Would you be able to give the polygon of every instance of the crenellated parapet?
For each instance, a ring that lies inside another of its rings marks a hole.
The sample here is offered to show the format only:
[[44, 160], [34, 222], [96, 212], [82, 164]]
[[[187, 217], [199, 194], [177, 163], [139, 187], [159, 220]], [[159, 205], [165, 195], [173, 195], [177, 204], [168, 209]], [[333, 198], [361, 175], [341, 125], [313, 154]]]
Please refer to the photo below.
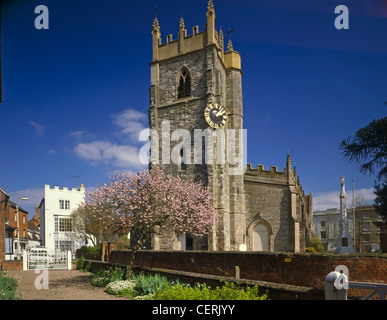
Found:
[[253, 168], [252, 164], [248, 163], [246, 169], [245, 174], [250, 175], [271, 174], [269, 175], [277, 174], [281, 176], [283, 176], [286, 174], [285, 170], [283, 171], [278, 171], [278, 167], [276, 166], [272, 166], [271, 165], [270, 170], [265, 169], [264, 166], [265, 165], [257, 165], [257, 167], [255, 168]]
[[227, 69], [241, 69], [241, 58], [239, 53], [234, 51], [233, 47], [229, 45], [226, 52], [224, 46], [224, 38], [222, 30], [217, 31], [215, 27], [215, 9], [212, 1], [210, 0], [207, 7], [207, 23], [206, 23], [203, 31], [199, 31], [199, 26], [192, 27], [192, 33], [189, 35], [182, 16], [179, 23], [179, 31], [176, 38], [174, 38], [173, 34], [168, 34], [163, 42], [161, 35], [159, 22], [157, 18], [154, 19], [152, 27], [153, 49], [153, 56], [152, 63], [174, 58], [179, 55], [191, 53], [200, 50], [202, 50], [209, 46], [215, 46], [221, 60]]
[[85, 190], [85, 188], [83, 184], [81, 184], [80, 188], [72, 188], [70, 189], [67, 187], [60, 188], [59, 186], [54, 186], [52, 189], [49, 184], [48, 186], [46, 183], [45, 188], [45, 192], [59, 192], [57, 191], [64, 192], [84, 192]]
[[265, 169], [264, 165], [257, 165], [255, 169], [252, 164], [248, 163], [247, 164], [244, 176], [246, 177], [250, 176], [253, 177], [271, 179], [280, 180], [284, 183], [295, 188], [300, 195], [304, 196], [304, 192], [301, 185], [299, 176], [297, 174], [295, 165], [292, 169], [292, 165], [290, 155], [288, 155], [286, 165], [283, 171], [279, 171], [277, 166], [270, 166], [270, 169]]

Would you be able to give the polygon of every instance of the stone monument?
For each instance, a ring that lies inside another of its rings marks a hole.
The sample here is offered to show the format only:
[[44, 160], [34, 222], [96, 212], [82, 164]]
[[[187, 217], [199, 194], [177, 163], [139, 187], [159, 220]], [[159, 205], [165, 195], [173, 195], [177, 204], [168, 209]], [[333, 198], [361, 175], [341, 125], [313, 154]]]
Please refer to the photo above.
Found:
[[341, 177], [341, 185], [340, 202], [340, 206], [339, 229], [339, 233], [337, 241], [336, 253], [351, 253], [355, 252], [353, 248], [352, 239], [349, 230], [349, 224], [347, 216], [346, 201], [347, 196], [345, 190], [345, 184], [344, 177]]

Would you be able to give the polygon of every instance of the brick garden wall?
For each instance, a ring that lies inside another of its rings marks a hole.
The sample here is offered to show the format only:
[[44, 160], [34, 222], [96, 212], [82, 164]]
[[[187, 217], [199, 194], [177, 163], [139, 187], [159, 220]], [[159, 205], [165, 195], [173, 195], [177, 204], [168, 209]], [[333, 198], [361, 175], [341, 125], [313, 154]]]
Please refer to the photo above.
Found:
[[86, 249], [77, 249], [76, 253], [76, 257], [80, 258], [82, 255], [85, 259], [94, 260], [101, 260], [101, 255], [97, 256], [95, 256]]
[[[183, 251], [139, 251], [136, 256], [135, 265], [148, 267], [169, 269], [224, 276], [230, 275], [234, 276], [235, 265], [240, 267], [240, 278], [244, 279], [257, 280], [324, 289], [325, 285], [325, 278], [328, 273], [335, 270], [336, 266], [341, 265], [347, 266], [349, 270], [349, 281], [387, 283], [387, 255], [367, 256], [356, 254], [301, 254], [282, 253], [234, 252]], [[114, 263], [125, 264], [131, 251], [112, 251], [109, 260]]]
[[23, 261], [21, 260], [6, 260], [1, 263], [1, 268], [5, 270], [15, 270], [19, 271], [23, 270]]
[[93, 255], [89, 250], [84, 248], [76, 250], [76, 257], [80, 258], [82, 255], [85, 259], [94, 260], [98, 260], [109, 261], [109, 257], [110, 253], [113, 250], [117, 250], [117, 244], [115, 243], [102, 243], [101, 246], [100, 254], [97, 256]]

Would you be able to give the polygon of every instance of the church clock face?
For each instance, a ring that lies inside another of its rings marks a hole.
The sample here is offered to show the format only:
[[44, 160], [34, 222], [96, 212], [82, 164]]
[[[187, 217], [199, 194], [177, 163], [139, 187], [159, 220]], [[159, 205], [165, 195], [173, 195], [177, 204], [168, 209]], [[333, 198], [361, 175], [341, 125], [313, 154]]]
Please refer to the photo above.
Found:
[[226, 109], [222, 106], [216, 103], [211, 103], [205, 108], [204, 115], [207, 122], [212, 128], [219, 129], [224, 127], [227, 121], [227, 117], [228, 117]]

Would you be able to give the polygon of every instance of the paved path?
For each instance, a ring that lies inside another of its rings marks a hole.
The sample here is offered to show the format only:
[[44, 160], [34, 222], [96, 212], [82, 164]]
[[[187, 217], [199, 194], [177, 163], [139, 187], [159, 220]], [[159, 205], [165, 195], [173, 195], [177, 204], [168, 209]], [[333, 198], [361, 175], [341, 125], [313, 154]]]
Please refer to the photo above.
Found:
[[127, 298], [120, 298], [105, 292], [105, 288], [100, 288], [92, 286], [89, 279], [91, 273], [86, 272], [82, 272], [78, 270], [54, 270], [48, 272], [48, 289], [37, 289], [35, 286], [35, 281], [39, 276], [38, 272], [36, 275], [34, 270], [27, 271], [8, 271], [9, 274], [14, 275], [20, 279], [17, 292], [18, 296], [23, 300], [127, 300]]

